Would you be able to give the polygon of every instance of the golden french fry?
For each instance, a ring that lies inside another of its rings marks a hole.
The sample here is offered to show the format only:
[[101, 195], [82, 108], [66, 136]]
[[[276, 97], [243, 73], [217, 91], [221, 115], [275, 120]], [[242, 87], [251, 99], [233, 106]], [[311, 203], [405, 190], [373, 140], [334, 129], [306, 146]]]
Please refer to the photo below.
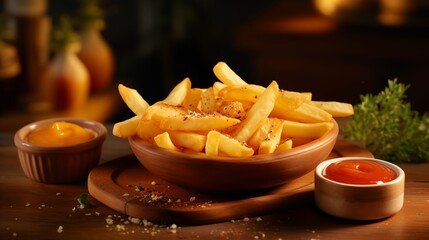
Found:
[[226, 100], [237, 101], [241, 101], [256, 102], [265, 89], [264, 87], [257, 85], [248, 84], [246, 85], [233, 85], [227, 86], [220, 90], [218, 94], [219, 96], [220, 97]]
[[219, 62], [214, 66], [213, 71], [216, 77], [222, 82], [227, 85], [246, 85], [247, 83], [240, 77], [224, 62]]
[[164, 132], [154, 137], [155, 144], [159, 147], [164, 148], [169, 150], [180, 151], [180, 149], [175, 146], [171, 140], [168, 132]]
[[221, 135], [222, 134], [217, 131], [213, 130], [208, 133], [207, 136], [205, 147], [205, 154], [209, 156], [218, 156], [219, 152], [219, 144]]
[[283, 120], [283, 126], [282, 137], [284, 138], [295, 137], [306, 138], [310, 138], [315, 139], [320, 137], [327, 132], [332, 129], [332, 128], [334, 124], [330, 122], [306, 123], [296, 122], [295, 121]]
[[309, 102], [312, 101], [312, 93], [310, 92], [301, 92], [299, 93], [305, 97], [305, 102]]
[[350, 116], [354, 114], [354, 110], [352, 105], [348, 103], [339, 102], [333, 101], [310, 101], [310, 104], [324, 110], [329, 113], [334, 117], [345, 117]]
[[137, 91], [137, 90], [130, 88], [127, 87], [122, 84], [118, 84], [118, 90], [121, 96], [121, 97], [128, 107], [134, 114], [138, 115], [142, 115], [144, 112], [149, 106], [149, 105]]
[[270, 114], [274, 106], [279, 93], [279, 89], [278, 85], [276, 81], [272, 81], [272, 82], [264, 91], [259, 98], [253, 105], [247, 113], [245, 118], [238, 126], [238, 128], [233, 135], [235, 139], [241, 142], [247, 142], [250, 138], [263, 123]]
[[204, 148], [206, 143], [206, 136], [192, 132], [171, 131], [170, 133], [169, 131], [170, 138], [174, 145], [176, 146], [194, 150], [195, 151], [199, 151], [199, 152], [203, 151]]
[[310, 142], [314, 140], [314, 138], [297, 137], [295, 137], [291, 138], [291, 139], [293, 143], [293, 147], [296, 147]]
[[333, 127], [332, 117], [353, 116], [353, 106], [349, 103], [313, 101], [311, 92], [297, 92], [281, 90], [275, 80], [266, 88], [258, 85], [248, 84], [242, 79], [224, 62], [220, 62], [214, 66], [213, 71], [219, 80], [207, 89], [191, 88], [191, 80], [187, 78], [177, 84], [165, 99], [150, 106], [138, 93], [135, 89], [128, 88], [121, 84], [117, 87], [126, 105], [138, 116], [113, 124], [113, 135], [124, 138], [137, 134], [140, 138], [164, 148], [194, 154], [204, 154], [210, 156], [228, 156], [241, 157], [252, 156], [257, 150], [257, 154], [263, 154], [275, 152], [283, 152], [321, 137]]
[[233, 138], [227, 136], [223, 134], [220, 134], [219, 144], [218, 148], [220, 152], [224, 153], [228, 156], [237, 157], [248, 157], [253, 155], [254, 151], [251, 147], [247, 147], [245, 146], [240, 142]]
[[212, 87], [211, 87], [207, 89], [201, 94], [201, 112], [206, 113], [214, 113], [216, 110], [216, 100], [214, 92]]
[[301, 106], [303, 103], [307, 101], [308, 95], [297, 92], [289, 91], [280, 91], [279, 96], [277, 99], [273, 112], [278, 111], [289, 111], [294, 110]]
[[188, 112], [186, 109], [180, 106], [174, 106], [167, 104], [163, 102], [157, 102], [149, 107], [145, 112], [142, 117], [142, 119], [149, 120], [154, 120], [159, 122], [161, 119], [178, 116], [185, 116]]
[[155, 136], [160, 134], [164, 132], [165, 131], [159, 128], [159, 122], [152, 120], [141, 119], [138, 124], [136, 131], [136, 133], [139, 137], [140, 138], [144, 140], [152, 140]]
[[186, 97], [189, 90], [190, 88], [191, 90], [191, 82], [189, 78], [185, 78], [184, 80], [175, 86], [171, 92], [169, 94], [162, 102], [166, 103], [167, 104], [177, 106], [181, 105]]
[[254, 149], [258, 149], [260, 145], [267, 137], [271, 128], [270, 118], [266, 118], [263, 123], [251, 137], [247, 142], [249, 146], [250, 146]]
[[218, 81], [214, 82], [214, 83], [212, 87], [213, 87], [213, 90], [215, 94], [215, 96], [218, 96], [219, 91], [226, 87], [227, 85], [221, 82]]
[[112, 134], [117, 137], [124, 138], [126, 138], [135, 135], [137, 131], [137, 127], [140, 121], [141, 117], [139, 115], [123, 121], [121, 122], [115, 123], [113, 127]]
[[284, 111], [280, 112], [276, 111], [271, 113], [271, 117], [274, 117], [282, 119], [300, 122], [310, 123], [323, 122], [328, 122], [332, 119], [332, 115], [327, 112], [324, 110], [314, 106], [306, 102], [304, 102], [296, 109], [289, 111]]
[[293, 143], [292, 139], [286, 139], [283, 143], [279, 144], [275, 151], [273, 152], [284, 152], [288, 150], [292, 149], [293, 145]]
[[273, 153], [276, 149], [280, 142], [281, 137], [283, 128], [283, 120], [272, 118], [270, 120], [271, 128], [269, 133], [266, 139], [263, 141], [261, 143], [258, 150], [258, 154], [262, 154]]
[[237, 124], [241, 121], [240, 120], [233, 118], [226, 117], [222, 115], [218, 114], [199, 114], [194, 112], [190, 112], [192, 113], [180, 116], [175, 116], [164, 118], [159, 121], [160, 128], [169, 131], [173, 130], [186, 131], [196, 131], [213, 130], [227, 128]]
[[234, 118], [241, 119], [245, 116], [246, 112], [246, 111], [243, 105], [243, 102], [237, 101], [230, 101], [220, 100], [222, 101], [217, 101], [216, 107], [216, 111], [221, 114], [228, 117]]
[[201, 155], [201, 156], [205, 155], [205, 153], [200, 151], [196, 151], [188, 148], [184, 148], [182, 151], [183, 153], [197, 155]]
[[[252, 102], [256, 102], [261, 94], [265, 89], [264, 87], [257, 85], [247, 84], [249, 85], [240, 85], [228, 86], [224, 88], [219, 92], [219, 96], [227, 100], [245, 101]], [[290, 111], [298, 108], [304, 102], [308, 101], [308, 94], [304, 94], [297, 92], [280, 90], [273, 112], [277, 112]]]
[[183, 107], [191, 111], [199, 111], [199, 107], [201, 96], [203, 92], [203, 89], [197, 88], [191, 88], [193, 89], [189, 89], [188, 93], [182, 105], [183, 105]]

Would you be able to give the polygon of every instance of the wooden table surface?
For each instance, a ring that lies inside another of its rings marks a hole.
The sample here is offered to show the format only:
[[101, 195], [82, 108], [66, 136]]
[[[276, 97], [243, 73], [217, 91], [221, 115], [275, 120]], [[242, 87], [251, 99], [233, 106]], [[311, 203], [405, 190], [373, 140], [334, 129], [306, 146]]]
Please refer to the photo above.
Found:
[[[220, 223], [194, 226], [168, 225], [147, 222], [133, 223], [128, 217], [118, 213], [91, 198], [89, 199], [96, 207], [79, 209], [79, 204], [74, 198], [80, 194], [88, 192], [86, 181], [72, 184], [55, 185], [38, 183], [26, 178], [21, 169], [16, 150], [13, 144], [13, 134], [0, 133], [0, 239], [157, 239], [312, 239], [429, 239], [429, 164], [404, 164], [400, 165], [406, 173], [405, 196], [404, 206], [400, 212], [389, 218], [376, 221], [351, 221], [332, 217], [320, 211], [312, 201], [299, 207], [258, 217], [237, 219]], [[103, 147], [101, 163], [105, 162], [130, 154], [131, 150], [126, 140], [115, 138], [110, 133]]]

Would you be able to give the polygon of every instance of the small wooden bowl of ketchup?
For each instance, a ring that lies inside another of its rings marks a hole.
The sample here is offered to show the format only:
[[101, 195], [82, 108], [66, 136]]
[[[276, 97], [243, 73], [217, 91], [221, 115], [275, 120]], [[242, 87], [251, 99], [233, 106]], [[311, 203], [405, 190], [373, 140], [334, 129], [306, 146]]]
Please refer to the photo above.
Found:
[[25, 175], [29, 178], [36, 181], [46, 183], [67, 183], [77, 181], [86, 178], [92, 168], [98, 165], [102, 149], [102, 145], [106, 138], [107, 131], [103, 124], [91, 120], [76, 118], [53, 118], [35, 122], [24, 126], [16, 132], [14, 140], [17, 149], [20, 162]]
[[342, 157], [324, 161], [317, 166], [315, 172], [315, 200], [318, 207], [323, 211], [331, 215], [342, 218], [356, 220], [373, 220], [385, 218], [391, 216], [400, 211], [403, 205], [404, 199], [404, 188], [405, 174], [403, 170], [396, 165], [383, 160], [361, 157]]

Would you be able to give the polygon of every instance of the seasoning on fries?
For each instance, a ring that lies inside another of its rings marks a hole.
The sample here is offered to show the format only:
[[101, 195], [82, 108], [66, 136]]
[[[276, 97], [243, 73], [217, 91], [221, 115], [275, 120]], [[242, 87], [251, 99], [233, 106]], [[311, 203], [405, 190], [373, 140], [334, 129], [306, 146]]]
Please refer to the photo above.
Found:
[[164, 100], [149, 105], [139, 93], [135, 90], [119, 84], [118, 89], [123, 100], [135, 116], [129, 119], [114, 124], [113, 135], [118, 137], [125, 138], [135, 135], [162, 148], [194, 154], [204, 154], [211, 156], [247, 157], [257, 154], [264, 154], [287, 151], [294, 147], [319, 138], [333, 127], [332, 118], [350, 116], [354, 114], [352, 105], [348, 103], [336, 102], [313, 101], [311, 93], [281, 90], [275, 80], [266, 87], [247, 83], [242, 79], [224, 62], [219, 62], [213, 69], [215, 75], [219, 80], [206, 89], [192, 88], [191, 80], [187, 78], [177, 84]]

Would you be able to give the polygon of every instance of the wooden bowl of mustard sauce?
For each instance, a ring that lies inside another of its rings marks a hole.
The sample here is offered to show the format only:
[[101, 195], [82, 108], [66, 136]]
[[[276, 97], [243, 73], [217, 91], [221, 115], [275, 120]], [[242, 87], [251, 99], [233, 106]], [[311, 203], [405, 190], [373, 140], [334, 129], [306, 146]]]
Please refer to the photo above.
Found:
[[107, 131], [104, 125], [98, 122], [90, 120], [77, 118], [52, 118], [31, 123], [18, 130], [15, 135], [14, 140], [17, 149], [20, 162], [25, 175], [29, 178], [36, 181], [44, 183], [68, 183], [84, 179], [94, 167], [98, 165], [101, 153], [102, 145], [106, 138]]

